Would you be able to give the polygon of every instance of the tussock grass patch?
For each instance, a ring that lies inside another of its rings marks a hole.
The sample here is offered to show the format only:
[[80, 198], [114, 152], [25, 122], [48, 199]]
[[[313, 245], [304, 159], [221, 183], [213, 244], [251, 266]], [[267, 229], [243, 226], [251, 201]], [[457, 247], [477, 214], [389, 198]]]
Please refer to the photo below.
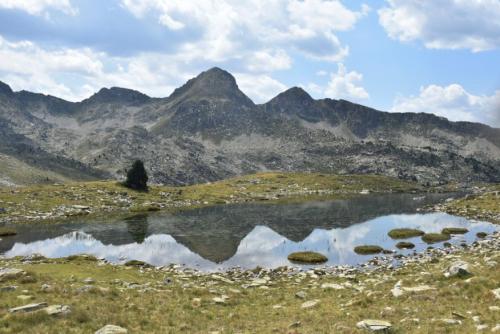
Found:
[[425, 234], [425, 232], [417, 229], [405, 228], [399, 228], [397, 229], [392, 229], [392, 230], [388, 232], [388, 236], [392, 238], [393, 239], [403, 239], [421, 236]]
[[449, 234], [435, 233], [427, 233], [422, 236], [422, 240], [427, 243], [429, 244], [441, 242], [446, 241], [451, 239], [450, 235]]
[[448, 227], [443, 229], [442, 229], [441, 233], [443, 234], [447, 234], [451, 235], [456, 234], [464, 234], [470, 231], [466, 228], [454, 227]]
[[361, 255], [377, 254], [382, 252], [385, 250], [381, 247], [376, 245], [360, 245], [362, 246], [357, 246], [354, 248], [354, 252]]
[[288, 255], [288, 260], [299, 263], [306, 263], [310, 264], [323, 263], [328, 261], [328, 258], [322, 254], [314, 252], [308, 251], [304, 251], [306, 252], [295, 252]]

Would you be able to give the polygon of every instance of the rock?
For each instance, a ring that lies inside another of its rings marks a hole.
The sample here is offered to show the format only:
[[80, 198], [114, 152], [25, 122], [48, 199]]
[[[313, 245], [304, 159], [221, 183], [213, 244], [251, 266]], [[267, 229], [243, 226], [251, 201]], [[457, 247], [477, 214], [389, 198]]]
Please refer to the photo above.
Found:
[[211, 299], [217, 304], [226, 304], [226, 300], [230, 298], [229, 297], [225, 295], [220, 296], [222, 297], [215, 297]]
[[298, 291], [295, 295], [297, 298], [304, 299], [307, 297], [307, 293], [304, 291]]
[[495, 324], [497, 325], [493, 328], [492, 328], [491, 332], [500, 332], [500, 324]]
[[488, 327], [488, 325], [484, 324], [479, 324], [481, 325], [477, 325], [476, 328], [477, 331], [481, 331], [487, 329]]
[[339, 290], [344, 289], [344, 286], [338, 284], [332, 283], [323, 283], [321, 286], [322, 289], [330, 289]]
[[303, 303], [301, 306], [302, 309], [306, 309], [314, 307], [320, 302], [320, 301], [316, 299], [314, 300], [308, 301]]
[[493, 296], [494, 294], [495, 299], [500, 299], [500, 288], [498, 288], [493, 290], [492, 289]]
[[467, 262], [461, 261], [454, 261], [448, 268], [445, 272], [444, 275], [446, 277], [452, 277], [456, 276], [461, 278], [471, 276], [472, 274], [470, 271], [469, 266], [470, 266]]
[[95, 334], [124, 334], [128, 333], [128, 330], [124, 328], [118, 326], [112, 325], [107, 325], [95, 332]]
[[388, 332], [392, 328], [392, 324], [386, 321], [381, 320], [367, 319], [361, 321], [357, 323], [357, 328], [362, 329], [364, 329], [375, 332]]
[[72, 205], [73, 210], [74, 209], [81, 210], [89, 210], [90, 208], [89, 206], [79, 205]]
[[489, 310], [492, 311], [500, 311], [500, 307], [496, 306], [489, 306]]
[[0, 287], [0, 292], [6, 292], [15, 291], [17, 288], [17, 286], [2, 286], [4, 287]]
[[44, 311], [49, 315], [56, 316], [62, 315], [63, 316], [67, 315], [71, 313], [71, 307], [67, 305], [52, 305], [45, 308], [44, 307]]
[[394, 286], [392, 290], [391, 291], [393, 296], [397, 298], [398, 297], [402, 296], [404, 292], [401, 288], [402, 281], [398, 281]]
[[15, 279], [25, 274], [25, 271], [21, 269], [11, 268], [0, 268], [0, 282], [12, 279]]
[[212, 277], [211, 278], [221, 281], [225, 283], [231, 284], [235, 283], [231, 280], [226, 278], [219, 275], [214, 274], [210, 276]]
[[89, 278], [84, 279], [82, 282], [86, 284], [94, 284], [95, 282], [95, 280], [94, 279], [89, 277]]
[[48, 292], [53, 291], [53, 287], [51, 285], [47, 284], [43, 284], [41, 287], [41, 291], [44, 292]]
[[33, 312], [44, 308], [48, 306], [49, 305], [45, 302], [41, 302], [43, 303], [37, 303], [29, 304], [22, 306], [14, 308], [9, 309], [9, 313], [24, 313]]
[[89, 292], [90, 291], [94, 289], [94, 286], [90, 285], [85, 285], [76, 289], [76, 292], [81, 293]]
[[461, 325], [462, 323], [462, 321], [461, 320], [451, 319], [440, 319], [440, 321], [446, 324], [451, 325]]

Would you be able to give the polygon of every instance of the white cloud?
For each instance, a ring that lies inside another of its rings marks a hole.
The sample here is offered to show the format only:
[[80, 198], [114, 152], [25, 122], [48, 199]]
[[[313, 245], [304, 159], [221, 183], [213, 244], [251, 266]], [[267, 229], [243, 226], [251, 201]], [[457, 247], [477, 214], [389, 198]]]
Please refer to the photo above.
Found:
[[418, 96], [400, 97], [395, 100], [394, 105], [391, 110], [393, 112], [421, 112], [432, 113], [449, 119], [453, 121], [468, 121], [485, 123], [494, 126], [500, 127], [500, 90], [496, 91], [493, 95], [489, 96], [483, 95], [474, 95], [468, 92], [460, 84], [452, 84], [447, 86], [431, 85], [420, 88], [420, 92]]
[[[72, 101], [80, 101], [103, 87], [116, 86], [139, 90], [151, 96], [162, 97], [168, 96], [175, 88], [199, 73], [188, 64], [182, 64], [182, 56], [154, 53], [143, 53], [133, 57], [112, 57], [103, 52], [98, 53], [86, 48], [75, 49], [65, 48], [50, 50], [45, 49], [31, 42], [24, 41], [18, 42], [11, 42], [0, 36], [0, 79], [11, 85], [14, 90], [27, 90], [56, 96]], [[287, 88], [285, 85], [266, 74], [237, 73], [235, 76], [240, 87], [246, 94], [256, 102], [265, 102]]]
[[0, 8], [7, 9], [15, 9], [24, 11], [32, 15], [39, 15], [46, 14], [49, 9], [59, 10], [69, 15], [75, 15], [78, 13], [77, 9], [72, 6], [69, 0], [2, 0], [0, 3]]
[[476, 52], [500, 47], [500, 0], [451, 0], [431, 1], [409, 0], [387, 0], [387, 6], [378, 11], [380, 24], [384, 27], [390, 37], [404, 42], [416, 40], [422, 41], [427, 48], [442, 49], [469, 49]]
[[369, 98], [369, 95], [365, 88], [364, 88], [358, 84], [363, 80], [363, 75], [355, 71], [347, 71], [346, 67], [341, 63], [339, 63], [337, 73], [330, 73], [330, 80], [324, 90], [324, 95], [332, 98], [339, 99], [344, 99], [357, 101]]
[[[90, 49], [86, 48], [73, 49], [69, 48], [62, 48], [51, 50], [45, 49], [31, 42], [24, 41], [18, 42], [11, 42], [0, 36], [0, 77], [15, 90], [28, 90], [52, 95], [74, 101], [78, 101], [103, 87], [118, 86], [140, 90], [153, 96], [167, 96], [174, 88], [173, 83], [182, 83], [190, 77], [187, 70], [177, 66], [178, 60], [169, 55], [153, 54], [142, 54], [135, 57], [125, 58], [111, 57], [104, 53], [94, 52]], [[105, 66], [105, 64], [113, 64], [113, 66]]]
[[258, 71], [269, 72], [277, 70], [282, 70], [289, 69], [292, 64], [292, 60], [284, 50], [278, 50], [274, 51], [270, 50], [263, 50], [261, 51], [257, 51], [252, 54], [247, 62], [247, 68], [251, 71]]
[[360, 11], [352, 11], [336, 0], [270, 0], [266, 1], [256, 0], [241, 1], [235, 0], [206, 1], [162, 0], [122, 0], [122, 6], [141, 19], [149, 14], [156, 16], [159, 22], [171, 30], [186, 30], [189, 36], [181, 49], [185, 57], [217, 61], [232, 59], [250, 58], [255, 55], [269, 54], [268, 49], [280, 49], [278, 69], [281, 69], [290, 50], [297, 50], [312, 58], [324, 60], [339, 61], [348, 54], [348, 48], [342, 45], [334, 32], [352, 29], [358, 20], [368, 12], [367, 5], [362, 5]]
[[267, 75], [255, 75], [243, 73], [236, 73], [234, 75], [237, 81], [239, 88], [246, 94], [256, 103], [261, 103], [269, 101], [269, 100], [285, 90], [286, 90], [287, 86], [280, 82], [274, 79]]

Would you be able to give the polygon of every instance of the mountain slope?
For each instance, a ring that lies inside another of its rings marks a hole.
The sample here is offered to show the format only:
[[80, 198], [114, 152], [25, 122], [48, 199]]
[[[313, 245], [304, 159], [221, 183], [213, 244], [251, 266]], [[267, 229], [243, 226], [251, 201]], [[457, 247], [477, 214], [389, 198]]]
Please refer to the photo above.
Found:
[[[25, 92], [13, 92], [8, 85], [0, 83], [0, 126], [5, 129], [3, 148], [16, 147], [18, 142], [29, 141], [28, 146], [39, 149], [51, 164], [46, 163], [43, 168], [64, 169], [78, 163], [76, 175], [91, 177], [122, 177], [133, 159], [139, 158], [145, 161], [153, 182], [173, 184], [177, 185], [211, 181], [237, 175], [267, 170], [332, 172], [339, 173], [378, 173], [427, 183], [457, 181], [461, 182], [476, 181], [500, 182], [500, 130], [476, 123], [450, 121], [430, 114], [386, 113], [347, 101], [330, 99], [314, 100], [307, 92], [297, 87], [291, 88], [264, 104], [256, 105], [242, 92], [231, 74], [218, 68], [213, 68], [190, 80], [166, 98], [151, 98], [139, 92], [122, 88], [103, 89], [82, 102], [72, 103], [50, 96]], [[23, 159], [23, 154], [11, 149], [7, 154], [16, 159]], [[72, 169], [64, 171], [65, 175], [74, 173]]]

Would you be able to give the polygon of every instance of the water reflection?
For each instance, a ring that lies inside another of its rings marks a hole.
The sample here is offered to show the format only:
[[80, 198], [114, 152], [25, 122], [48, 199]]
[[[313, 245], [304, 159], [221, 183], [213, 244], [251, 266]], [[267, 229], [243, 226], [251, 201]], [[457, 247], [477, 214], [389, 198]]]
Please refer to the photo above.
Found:
[[[467, 227], [472, 231], [466, 235], [454, 238], [452, 242], [472, 241], [478, 231], [492, 232], [496, 227], [487, 223], [471, 223], [465, 219], [442, 214], [414, 214], [416, 208], [424, 202], [431, 203], [441, 198], [433, 196], [418, 200], [408, 195], [387, 195], [383, 196], [369, 196], [350, 200], [280, 205], [263, 205], [253, 204], [213, 207], [173, 214], [138, 215], [124, 219], [97, 221], [78, 220], [70, 224], [19, 226], [18, 235], [0, 240], [0, 251], [10, 256], [40, 253], [49, 257], [59, 257], [80, 253], [89, 253], [115, 262], [136, 259], [157, 265], [177, 263], [208, 270], [239, 266], [250, 268], [257, 266], [273, 267], [289, 264], [286, 258], [291, 251], [314, 250], [327, 254], [329, 260], [328, 264], [356, 264], [366, 261], [369, 257], [356, 255], [352, 250], [358, 244], [377, 244], [393, 250], [396, 242], [387, 237], [387, 231], [397, 227], [414, 227], [430, 232], [437, 232], [446, 226]], [[427, 247], [419, 238], [409, 239], [416, 244], [417, 252]]]

